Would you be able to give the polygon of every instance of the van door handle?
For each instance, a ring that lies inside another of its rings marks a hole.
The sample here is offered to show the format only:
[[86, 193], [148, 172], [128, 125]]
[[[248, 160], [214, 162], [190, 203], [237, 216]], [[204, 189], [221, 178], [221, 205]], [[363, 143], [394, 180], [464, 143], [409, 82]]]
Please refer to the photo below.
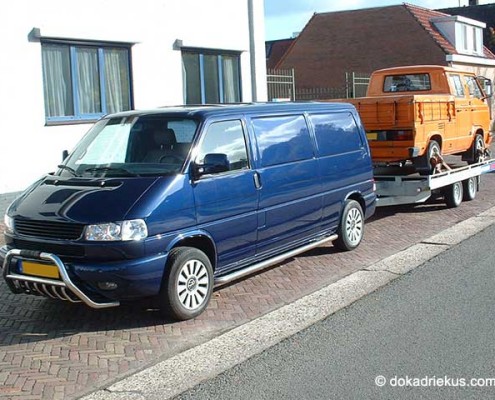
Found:
[[258, 172], [255, 172], [253, 176], [254, 182], [256, 189], [261, 189], [262, 186], [261, 182], [261, 178]]

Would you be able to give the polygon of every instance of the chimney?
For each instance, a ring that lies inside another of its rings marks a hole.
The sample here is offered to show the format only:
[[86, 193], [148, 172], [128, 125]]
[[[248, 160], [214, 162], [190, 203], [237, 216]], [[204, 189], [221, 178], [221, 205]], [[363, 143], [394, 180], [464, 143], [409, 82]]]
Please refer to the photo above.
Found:
[[479, 2], [478, 0], [469, 0], [469, 4], [467, 5], [472, 6], [477, 6]]

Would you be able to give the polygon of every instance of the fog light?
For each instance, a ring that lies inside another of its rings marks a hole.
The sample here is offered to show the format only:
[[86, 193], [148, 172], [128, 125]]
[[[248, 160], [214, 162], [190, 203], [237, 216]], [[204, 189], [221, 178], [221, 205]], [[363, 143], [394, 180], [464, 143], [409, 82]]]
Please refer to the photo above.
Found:
[[118, 286], [117, 283], [113, 282], [98, 282], [98, 285], [99, 289], [104, 290], [113, 290], [117, 289]]

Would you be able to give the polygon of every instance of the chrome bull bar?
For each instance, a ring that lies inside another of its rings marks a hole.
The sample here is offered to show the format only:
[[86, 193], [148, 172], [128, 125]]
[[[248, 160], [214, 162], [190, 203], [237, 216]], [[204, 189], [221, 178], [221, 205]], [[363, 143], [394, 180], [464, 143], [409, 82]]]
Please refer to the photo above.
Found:
[[[9, 287], [13, 293], [29, 293], [76, 303], [81, 302], [85, 303], [89, 307], [98, 309], [119, 306], [119, 301], [99, 302], [94, 301], [90, 298], [73, 283], [68, 274], [65, 266], [58, 256], [49, 253], [27, 250], [13, 249], [7, 252], [3, 265], [3, 276]], [[49, 262], [57, 267], [60, 275], [61, 280], [52, 279], [28, 275], [19, 274], [10, 271], [13, 257], [30, 260], [40, 260]]]

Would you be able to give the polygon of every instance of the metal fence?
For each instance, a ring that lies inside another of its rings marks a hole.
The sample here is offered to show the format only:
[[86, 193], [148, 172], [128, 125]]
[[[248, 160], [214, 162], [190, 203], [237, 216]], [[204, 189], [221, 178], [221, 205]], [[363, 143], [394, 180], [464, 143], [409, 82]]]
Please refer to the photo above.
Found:
[[304, 88], [296, 89], [296, 100], [314, 100], [333, 99], [342, 98], [346, 97], [346, 87], [342, 88]]
[[370, 74], [366, 73], [346, 72], [346, 90], [347, 88], [346, 98], [351, 98], [362, 97], [366, 96], [366, 94], [370, 79]]
[[364, 97], [366, 93], [370, 78], [370, 74], [363, 73], [349, 72], [345, 72], [345, 84], [339, 88], [312, 87], [314, 88], [300, 88], [296, 86], [294, 69], [284, 70], [267, 69], [268, 100], [273, 101], [317, 100], [330, 99]]
[[268, 101], [295, 101], [295, 88], [294, 69], [286, 70], [281, 70], [267, 69]]

